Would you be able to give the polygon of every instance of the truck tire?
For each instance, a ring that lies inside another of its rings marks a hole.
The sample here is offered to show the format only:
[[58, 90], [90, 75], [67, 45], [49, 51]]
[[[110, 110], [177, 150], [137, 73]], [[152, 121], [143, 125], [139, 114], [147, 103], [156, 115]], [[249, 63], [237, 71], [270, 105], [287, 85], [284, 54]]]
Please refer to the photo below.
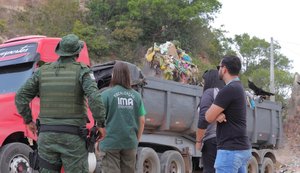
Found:
[[275, 172], [274, 168], [274, 164], [272, 160], [269, 158], [264, 158], [261, 166], [260, 172], [263, 173], [273, 173]]
[[247, 166], [248, 170], [248, 173], [260, 173], [257, 171], [259, 171], [258, 167], [258, 163], [255, 157], [253, 155], [252, 157], [249, 161]]
[[170, 150], [163, 153], [160, 159], [161, 169], [161, 173], [185, 173], [185, 167], [184, 160], [181, 154], [177, 151]]
[[16, 173], [31, 173], [33, 172], [29, 165], [29, 152], [32, 152], [32, 149], [28, 146], [22, 143], [11, 143], [2, 147], [0, 151], [0, 172], [3, 173], [13, 172]]
[[160, 171], [160, 161], [157, 154], [152, 148], [146, 147], [140, 147], [142, 148], [138, 148], [137, 153], [137, 159], [136, 168], [136, 172], [141, 173], [159, 173]]

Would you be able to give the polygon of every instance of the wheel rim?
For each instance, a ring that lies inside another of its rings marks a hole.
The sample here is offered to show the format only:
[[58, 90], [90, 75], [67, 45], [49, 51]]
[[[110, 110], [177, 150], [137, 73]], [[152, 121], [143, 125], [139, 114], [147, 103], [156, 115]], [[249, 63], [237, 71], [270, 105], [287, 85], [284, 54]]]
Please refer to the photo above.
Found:
[[152, 171], [152, 164], [151, 160], [147, 159], [146, 159], [143, 164], [143, 172], [146, 173], [151, 173]]
[[172, 161], [170, 165], [170, 173], [178, 173], [179, 168], [178, 170], [178, 164], [174, 161]]
[[266, 165], [264, 173], [271, 173], [272, 169], [272, 166], [268, 164], [269, 165]]
[[252, 166], [248, 166], [248, 172], [252, 173], [253, 171], [253, 170]]
[[258, 169], [257, 171], [257, 163], [255, 158], [252, 158], [249, 162], [247, 167], [248, 173], [257, 173]]
[[30, 167], [29, 164], [28, 160], [24, 158], [26, 157], [22, 155], [16, 155], [11, 161], [9, 165], [9, 169], [10, 173], [25, 173], [29, 172]]

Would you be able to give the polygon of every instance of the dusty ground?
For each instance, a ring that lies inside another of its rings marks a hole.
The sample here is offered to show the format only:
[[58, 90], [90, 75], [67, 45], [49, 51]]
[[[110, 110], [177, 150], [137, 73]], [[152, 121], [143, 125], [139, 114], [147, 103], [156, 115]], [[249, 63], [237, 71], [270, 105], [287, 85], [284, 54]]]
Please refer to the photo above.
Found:
[[290, 117], [284, 124], [284, 143], [283, 148], [278, 149], [275, 153], [278, 161], [277, 166], [278, 173], [300, 173], [300, 116]]
[[293, 146], [286, 145], [284, 148], [277, 150], [275, 152], [277, 159], [278, 162], [276, 166], [277, 166], [277, 169], [276, 169], [278, 173], [300, 173], [300, 146], [297, 147]]

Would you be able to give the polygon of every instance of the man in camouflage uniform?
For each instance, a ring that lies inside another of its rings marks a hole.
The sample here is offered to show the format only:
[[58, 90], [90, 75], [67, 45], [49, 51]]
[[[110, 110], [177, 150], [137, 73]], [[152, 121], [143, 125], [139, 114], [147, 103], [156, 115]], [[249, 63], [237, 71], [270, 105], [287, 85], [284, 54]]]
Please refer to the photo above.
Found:
[[[38, 140], [38, 152], [41, 159], [55, 166], [63, 166], [65, 173], [88, 173], [88, 152], [86, 148], [85, 140], [79, 135], [80, 127], [85, 126], [87, 122], [86, 96], [88, 99], [88, 103], [102, 138], [105, 136], [104, 124], [105, 118], [105, 110], [92, 71], [85, 65], [76, 61], [80, 52], [84, 45], [74, 33], [63, 37], [57, 46], [55, 52], [61, 57], [55, 62], [45, 64], [36, 71], [19, 90], [16, 95], [15, 102], [18, 111], [22, 116], [27, 127], [35, 134], [37, 131], [37, 127], [35, 123], [32, 119], [31, 110], [29, 104], [34, 97], [40, 96], [40, 110], [39, 119], [41, 123]], [[55, 173], [61, 171], [43, 167], [40, 163], [40, 172], [45, 173]]]

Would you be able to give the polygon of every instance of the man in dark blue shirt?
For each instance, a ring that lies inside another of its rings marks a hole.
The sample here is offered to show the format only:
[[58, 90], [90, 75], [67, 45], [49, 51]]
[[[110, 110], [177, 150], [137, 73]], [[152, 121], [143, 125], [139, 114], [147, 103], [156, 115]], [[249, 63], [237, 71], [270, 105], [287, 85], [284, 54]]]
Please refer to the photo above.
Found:
[[220, 90], [214, 101], [212, 105], [207, 111], [205, 115], [206, 121], [211, 122], [218, 121], [217, 128], [217, 149], [218, 147], [217, 155], [214, 167], [215, 167], [217, 173], [247, 173], [247, 163], [251, 157], [251, 145], [247, 135], [246, 128], [246, 99], [244, 90], [242, 85], [239, 79], [239, 73], [241, 69], [241, 62], [239, 58], [235, 56], [225, 56], [218, 67], [219, 73], [219, 77], [227, 84], [224, 88]]

